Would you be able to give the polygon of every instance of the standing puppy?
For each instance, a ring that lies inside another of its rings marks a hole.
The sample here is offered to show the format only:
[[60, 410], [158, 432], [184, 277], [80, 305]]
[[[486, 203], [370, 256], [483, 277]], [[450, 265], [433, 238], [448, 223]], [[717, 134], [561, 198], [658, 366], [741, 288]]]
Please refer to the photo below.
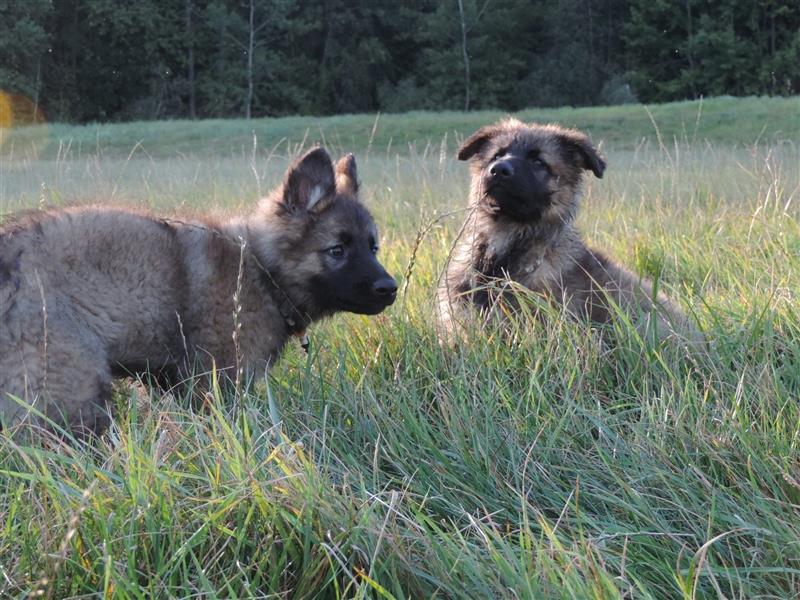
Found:
[[515, 303], [506, 283], [511, 280], [546, 296], [554, 303], [565, 306], [572, 315], [604, 324], [611, 319], [615, 303], [643, 328], [655, 326], [658, 338], [663, 339], [676, 331], [690, 331], [687, 320], [677, 307], [661, 294], [655, 295], [651, 283], [640, 278], [584, 244], [573, 223], [578, 208], [583, 172], [590, 171], [600, 179], [607, 165], [583, 133], [550, 125], [525, 124], [513, 118], [493, 125], [481, 128], [465, 141], [458, 153], [459, 160], [471, 160], [470, 214], [463, 228], [439, 289], [439, 322], [443, 338], [450, 339], [469, 314], [459, 308], [471, 305], [486, 314], [501, 301]]
[[377, 261], [378, 235], [373, 219], [359, 200], [354, 156], [346, 155], [334, 166], [325, 150], [316, 147], [290, 166], [281, 185], [262, 201], [250, 216], [223, 222], [208, 220], [185, 223], [103, 206], [40, 212], [14, 220], [0, 229], [0, 421], [8, 426], [25, 419], [28, 403], [59, 423], [99, 430], [108, 424], [106, 409], [113, 376], [146, 371], [169, 377], [188, 377], [195, 366], [233, 372], [237, 367], [258, 376], [274, 362], [291, 335], [301, 333], [312, 321], [342, 311], [375, 315], [394, 302], [397, 284]]

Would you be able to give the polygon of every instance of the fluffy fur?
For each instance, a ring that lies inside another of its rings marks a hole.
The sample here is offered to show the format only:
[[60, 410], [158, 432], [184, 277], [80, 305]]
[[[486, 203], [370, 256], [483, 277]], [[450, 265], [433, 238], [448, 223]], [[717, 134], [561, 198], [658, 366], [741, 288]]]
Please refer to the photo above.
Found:
[[28, 403], [57, 422], [97, 430], [108, 424], [107, 405], [113, 376], [145, 371], [172, 380], [190, 375], [196, 367], [231, 372], [238, 366], [253, 375], [262, 375], [274, 363], [291, 335], [301, 333], [310, 322], [342, 310], [375, 315], [395, 300], [396, 284], [376, 260], [377, 230], [371, 217], [359, 200], [355, 161], [349, 154], [334, 167], [323, 148], [308, 151], [288, 169], [283, 184], [262, 200], [250, 216], [227, 221], [201, 220], [186, 222], [102, 206], [38, 212], [12, 219], [0, 229], [0, 419], [8, 427], [26, 419]]
[[554, 125], [524, 124], [514, 118], [480, 129], [464, 142], [458, 153], [459, 160], [471, 160], [470, 213], [463, 227], [438, 291], [438, 319], [442, 338], [452, 341], [473, 312], [487, 317], [500, 304], [514, 307], [516, 299], [507, 284], [510, 280], [546, 297], [554, 304], [564, 306], [575, 317], [606, 323], [613, 317], [615, 304], [630, 315], [642, 330], [654, 327], [660, 340], [680, 332], [694, 337], [694, 331], [679, 308], [662, 294], [655, 294], [651, 283], [616, 264], [602, 253], [585, 245], [573, 223], [580, 203], [582, 176], [587, 170], [599, 178], [605, 172], [606, 162], [584, 134]]

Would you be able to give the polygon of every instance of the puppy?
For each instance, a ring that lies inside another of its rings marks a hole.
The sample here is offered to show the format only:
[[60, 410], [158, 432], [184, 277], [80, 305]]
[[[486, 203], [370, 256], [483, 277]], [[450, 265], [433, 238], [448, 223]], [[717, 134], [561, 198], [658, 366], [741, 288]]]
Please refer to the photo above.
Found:
[[462, 229], [438, 291], [438, 322], [442, 341], [451, 341], [469, 318], [470, 307], [485, 317], [497, 312], [498, 305], [516, 307], [518, 301], [509, 290], [509, 282], [514, 282], [542, 295], [577, 318], [587, 318], [597, 323], [608, 323], [619, 308], [630, 316], [643, 333], [654, 331], [658, 341], [680, 334], [696, 339], [696, 332], [680, 309], [662, 294], [654, 292], [652, 283], [619, 266], [602, 253], [585, 245], [574, 224], [579, 204], [583, 176], [587, 170], [601, 179], [606, 167], [604, 159], [583, 133], [553, 125], [525, 124], [514, 118], [480, 129], [467, 139], [458, 151], [458, 159], [471, 162], [470, 213]]
[[40, 212], [11, 219], [0, 228], [0, 426], [14, 426], [31, 416], [28, 405], [55, 421], [75, 429], [102, 430], [109, 424], [107, 406], [114, 377], [146, 372], [166, 381], [186, 379], [198, 367], [237, 377], [242, 373], [258, 377], [275, 362], [291, 336], [301, 334], [310, 323], [342, 311], [375, 315], [393, 303], [398, 287], [376, 258], [379, 237], [375, 223], [360, 198], [354, 157], [348, 154], [334, 165], [325, 149], [315, 147], [290, 166], [282, 183], [245, 216], [223, 221], [204, 219], [187, 222], [105, 206], [83, 207]]

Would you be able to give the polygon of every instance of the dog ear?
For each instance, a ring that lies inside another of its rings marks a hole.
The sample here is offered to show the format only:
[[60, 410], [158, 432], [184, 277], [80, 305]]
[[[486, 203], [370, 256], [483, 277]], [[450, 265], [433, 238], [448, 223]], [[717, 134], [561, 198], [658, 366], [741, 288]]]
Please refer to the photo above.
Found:
[[587, 136], [580, 132], [570, 130], [561, 134], [561, 142], [562, 146], [566, 151], [570, 159], [583, 169], [591, 170], [597, 178], [602, 178], [606, 167], [606, 162], [594, 146], [589, 140]]
[[286, 208], [293, 212], [321, 211], [335, 195], [335, 182], [331, 159], [327, 152], [322, 147], [317, 147], [310, 150], [292, 164], [287, 171], [284, 179], [282, 195], [282, 201]]
[[359, 187], [355, 157], [352, 153], [348, 153], [337, 161], [335, 168], [335, 176], [336, 188], [339, 193], [355, 196], [358, 193]]
[[469, 159], [482, 150], [485, 144], [493, 138], [499, 131], [497, 126], [486, 126], [479, 129], [468, 138], [459, 148], [457, 156], [459, 160], [464, 161]]

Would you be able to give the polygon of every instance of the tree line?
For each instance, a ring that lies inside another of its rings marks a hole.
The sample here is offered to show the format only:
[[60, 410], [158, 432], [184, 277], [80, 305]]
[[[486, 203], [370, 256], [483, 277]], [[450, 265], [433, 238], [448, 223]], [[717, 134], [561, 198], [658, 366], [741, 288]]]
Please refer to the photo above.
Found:
[[291, 114], [331, 114], [383, 111], [543, 107], [666, 101], [719, 95], [787, 95], [800, 93], [800, 3], [796, 0], [35, 0], [0, 0], [0, 90], [26, 98], [50, 120], [77, 122], [136, 119], [275, 116]]

